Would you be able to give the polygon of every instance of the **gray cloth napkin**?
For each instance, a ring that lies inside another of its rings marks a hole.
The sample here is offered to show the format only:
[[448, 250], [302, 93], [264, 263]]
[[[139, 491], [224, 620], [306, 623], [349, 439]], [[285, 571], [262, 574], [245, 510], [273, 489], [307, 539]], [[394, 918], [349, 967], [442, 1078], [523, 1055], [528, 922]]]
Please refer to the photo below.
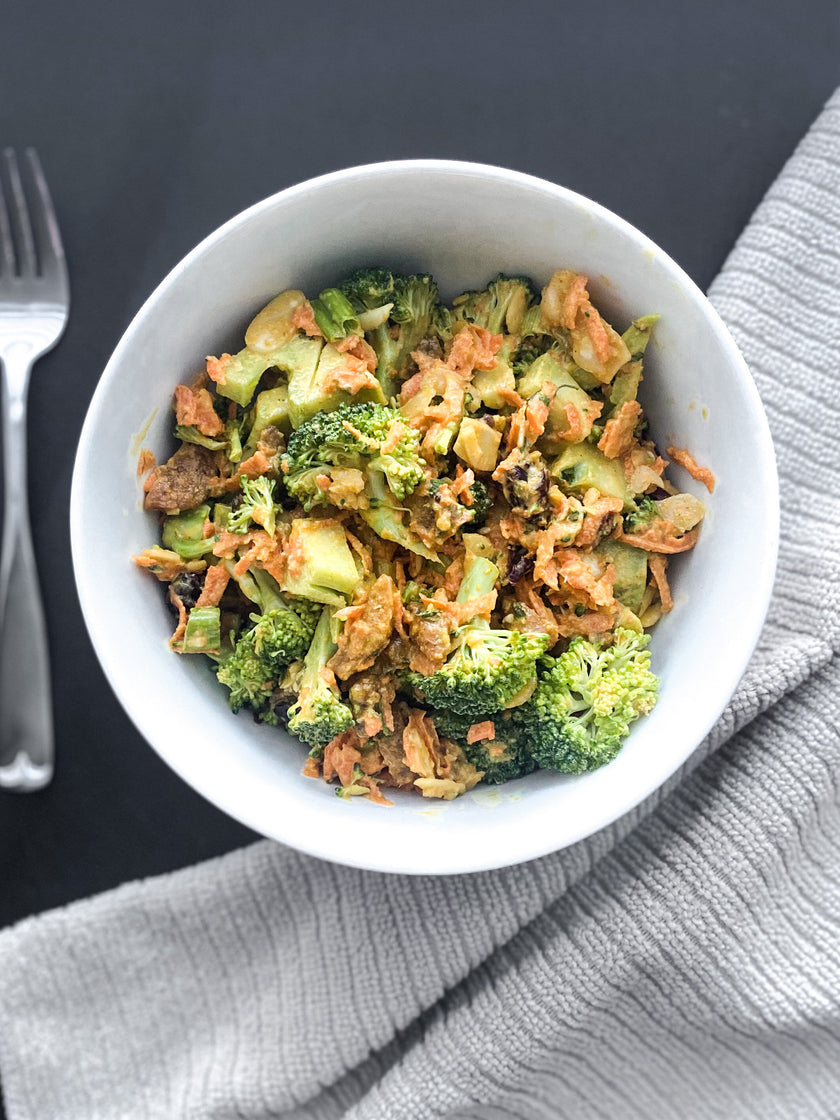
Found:
[[266, 841], [193, 869], [142, 882], [28, 921], [0, 935], [0, 1068], [10, 1120], [293, 1120], [421, 1120], [426, 1117], [590, 1120], [814, 1120], [840, 1117], [840, 665], [836, 656], [840, 629], [840, 92], [804, 139], [736, 246], [710, 293], [752, 367], [772, 425], [781, 473], [782, 539], [777, 585], [761, 644], [726, 713], [688, 765], [652, 798], [609, 828], [565, 851], [519, 867], [458, 878], [406, 878], [342, 869]]

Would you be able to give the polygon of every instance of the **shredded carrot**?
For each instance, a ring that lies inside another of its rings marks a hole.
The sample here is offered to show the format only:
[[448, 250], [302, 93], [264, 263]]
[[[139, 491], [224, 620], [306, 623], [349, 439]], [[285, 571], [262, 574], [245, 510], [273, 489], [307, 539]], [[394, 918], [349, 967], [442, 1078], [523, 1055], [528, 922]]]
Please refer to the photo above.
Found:
[[610, 357], [611, 350], [609, 337], [603, 320], [600, 314], [589, 302], [583, 310], [585, 317], [585, 327], [594, 348], [596, 357], [601, 364], [606, 363]]
[[187, 620], [188, 616], [187, 611], [183, 603], [170, 586], [169, 591], [169, 597], [170, 601], [176, 608], [178, 612], [178, 622], [176, 628], [169, 641], [170, 647], [174, 649], [178, 652], [178, 644], [182, 640], [186, 630]]
[[666, 613], [673, 609], [674, 604], [666, 574], [667, 556], [659, 553], [652, 553], [648, 559], [648, 565], [659, 593], [662, 612]]
[[451, 488], [451, 492], [456, 498], [464, 493], [464, 505], [471, 505], [472, 501], [471, 488], [475, 480], [473, 470], [468, 467], [465, 471], [459, 462], [456, 469], [456, 476]]
[[323, 380], [323, 389], [328, 392], [338, 388], [354, 396], [364, 389], [380, 390], [379, 383], [365, 361], [350, 354], [346, 354], [344, 365], [332, 368]]
[[156, 459], [154, 454], [148, 449], [142, 449], [139, 455], [137, 466], [137, 473], [138, 477], [152, 470], [156, 465]]
[[358, 336], [350, 335], [336, 343], [336, 347], [340, 352], [344, 352], [363, 362], [368, 371], [372, 373], [377, 369], [378, 359], [376, 352], [368, 342]]
[[476, 597], [466, 602], [448, 602], [430, 598], [421, 593], [421, 601], [435, 608], [448, 616], [453, 626], [460, 626], [476, 617], [489, 617], [496, 604], [498, 594], [497, 590], [493, 589], [485, 594]]
[[387, 437], [380, 447], [381, 454], [391, 454], [399, 444], [406, 432], [406, 428], [404, 424], [401, 420], [397, 419], [390, 424]]
[[468, 729], [466, 738], [467, 742], [471, 744], [485, 740], [493, 740], [495, 737], [495, 725], [491, 719], [471, 725]]
[[310, 337], [323, 337], [322, 332], [315, 319], [311, 303], [307, 300], [297, 306], [292, 315], [292, 324], [300, 330]]
[[623, 402], [612, 417], [606, 421], [603, 432], [597, 446], [607, 458], [614, 459], [626, 454], [633, 447], [634, 432], [642, 411], [638, 401], [633, 400]]
[[351, 728], [335, 737], [332, 741], [325, 746], [323, 758], [323, 774], [324, 780], [329, 782], [334, 776], [338, 777], [342, 787], [352, 784], [353, 774], [356, 764], [360, 762], [361, 756], [358, 737], [355, 730]]
[[577, 274], [571, 281], [562, 302], [562, 315], [561, 324], [570, 330], [575, 327], [579, 310], [589, 303], [589, 294], [587, 288], [588, 278], [582, 274]]
[[226, 369], [232, 359], [231, 353], [224, 353], [218, 358], [211, 356], [206, 357], [206, 372], [208, 377], [214, 382], [223, 384], [225, 380], [225, 375]]
[[360, 780], [359, 784], [368, 786], [369, 792], [368, 799], [372, 802], [385, 806], [393, 806], [393, 802], [387, 799], [382, 793], [379, 785], [373, 777], [366, 776]]
[[321, 761], [314, 757], [308, 755], [301, 775], [312, 778], [321, 778]]
[[203, 588], [196, 602], [196, 607], [217, 606], [229, 582], [230, 575], [225, 565], [217, 564], [209, 567], [206, 572]]
[[193, 389], [185, 385], [177, 385], [174, 394], [174, 405], [177, 425], [193, 426], [201, 433], [211, 438], [220, 435], [224, 430], [224, 424], [213, 407], [213, 399], [206, 388]]
[[659, 519], [654, 521], [641, 533], [617, 533], [615, 539], [653, 553], [675, 554], [690, 550], [696, 544], [699, 534], [698, 527], [683, 533], [668, 519]]
[[531, 398], [525, 406], [525, 436], [529, 444], [533, 444], [543, 435], [548, 418], [551, 405], [556, 394], [556, 387], [553, 383], [545, 382], [542, 386], [540, 393]]
[[370, 574], [373, 570], [373, 562], [371, 552], [349, 529], [345, 528], [345, 533], [347, 540], [350, 545], [360, 558], [365, 573]]
[[711, 470], [705, 467], [701, 467], [687, 450], [669, 446], [665, 451], [671, 459], [683, 466], [690, 476], [704, 485], [710, 493], [714, 491], [716, 480]]

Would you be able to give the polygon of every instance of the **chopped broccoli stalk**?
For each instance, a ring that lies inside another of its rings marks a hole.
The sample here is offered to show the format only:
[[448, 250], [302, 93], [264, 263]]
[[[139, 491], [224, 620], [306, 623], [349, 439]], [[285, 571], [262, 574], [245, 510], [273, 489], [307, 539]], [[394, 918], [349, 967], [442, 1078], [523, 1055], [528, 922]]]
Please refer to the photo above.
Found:
[[509, 277], [500, 273], [485, 289], [466, 292], [453, 300], [453, 319], [468, 321], [495, 334], [504, 333], [518, 334], [521, 329], [526, 313], [537, 297], [532, 282], [528, 277]]
[[471, 743], [467, 739], [469, 729], [475, 722], [484, 722], [447, 711], [431, 711], [431, 716], [439, 735], [453, 740], [462, 748], [468, 761], [484, 774], [482, 781], [489, 784], [500, 784], [529, 774], [536, 768], [536, 764], [528, 749], [526, 738], [506, 713], [500, 713], [493, 719], [495, 734], [492, 739]]
[[554, 386], [555, 394], [550, 406], [546, 427], [546, 437], [559, 437], [562, 443], [569, 437], [571, 424], [568, 409], [573, 409], [577, 417], [578, 436], [576, 443], [586, 439], [600, 410], [593, 400], [580, 386], [572, 372], [575, 365], [557, 349], [551, 349], [539, 356], [520, 376], [516, 388], [522, 398], [528, 400], [541, 391], [546, 382]]
[[220, 611], [216, 605], [205, 607], [194, 607], [189, 613], [183, 638], [173, 647], [180, 653], [197, 653], [213, 655], [219, 653], [221, 644]]
[[329, 476], [334, 469], [359, 469], [369, 480], [373, 474], [384, 478], [391, 492], [401, 500], [424, 480], [424, 471], [420, 457], [418, 433], [406, 424], [398, 410], [374, 402], [340, 406], [334, 411], [313, 416], [292, 433], [283, 462], [283, 473], [286, 490], [307, 509], [328, 500], [317, 480], [320, 476]]
[[255, 451], [261, 436], [265, 429], [272, 426], [286, 434], [290, 433], [291, 425], [289, 410], [289, 394], [287, 385], [282, 385], [260, 392], [255, 400], [251, 416], [251, 425], [245, 449], [246, 455], [251, 454]]
[[552, 464], [550, 470], [551, 475], [561, 483], [564, 489], [573, 494], [583, 494], [591, 487], [621, 500], [625, 509], [632, 509], [633, 500], [620, 459], [608, 459], [596, 446], [583, 442], [568, 445]]
[[420, 342], [436, 330], [440, 308], [438, 288], [431, 276], [424, 274], [394, 277], [393, 304], [388, 319], [376, 328], [366, 333], [366, 338], [376, 352], [378, 361], [376, 375], [388, 400], [395, 395], [399, 382], [412, 353]]
[[258, 524], [270, 535], [274, 536], [276, 525], [276, 510], [274, 498], [274, 480], [263, 475], [253, 480], [243, 476], [239, 479], [243, 500], [237, 509], [228, 515], [227, 529], [234, 533], [246, 532], [251, 522]]
[[307, 362], [289, 372], [288, 390], [289, 394], [289, 415], [292, 427], [296, 428], [318, 413], [332, 410], [353, 400], [385, 402], [385, 396], [380, 387], [365, 387], [353, 395], [338, 387], [337, 374], [347, 365], [347, 355], [330, 342], [322, 346], [320, 339], [297, 339], [298, 342], [317, 343], [316, 361], [312, 363], [312, 354], [307, 355]]
[[625, 629], [617, 629], [610, 645], [575, 637], [566, 652], [555, 658], [542, 658], [538, 685], [532, 698], [513, 712], [513, 719], [526, 737], [537, 764], [543, 768], [578, 774], [593, 770], [609, 762], [617, 755], [635, 720], [651, 711], [657, 700], [658, 679], [650, 670], [649, 635]]
[[382, 539], [396, 543], [406, 549], [434, 562], [439, 560], [438, 554], [425, 545], [416, 534], [412, 532], [404, 522], [406, 511], [405, 507], [399, 505], [386, 487], [384, 475], [374, 473], [369, 476], [368, 484], [370, 504], [368, 508], [359, 510], [359, 515], [372, 530]]
[[342, 702], [337, 687], [322, 675], [322, 671], [337, 648], [332, 638], [331, 611], [327, 606], [322, 612], [305, 658], [297, 701], [289, 709], [289, 731], [310, 746], [323, 746], [354, 724], [354, 717], [349, 707]]
[[509, 400], [511, 392], [516, 388], [514, 372], [512, 366], [512, 355], [517, 341], [514, 335], [506, 335], [496, 355], [496, 363], [490, 370], [479, 370], [474, 373], [470, 389], [473, 402], [472, 409], [480, 405], [490, 409], [503, 409]]
[[229, 446], [227, 440], [208, 436], [201, 432], [194, 425], [176, 425], [174, 432], [175, 437], [183, 442], [190, 443], [201, 446], [213, 451], [224, 450]]
[[164, 521], [162, 531], [162, 542], [165, 547], [174, 551], [184, 560], [195, 560], [212, 552], [216, 537], [204, 537], [204, 526], [210, 515], [210, 506], [205, 504], [184, 512], [167, 516]]
[[657, 313], [635, 319], [627, 330], [623, 333], [622, 338], [630, 354], [631, 360], [637, 360], [641, 359], [648, 345], [653, 327], [660, 317]]
[[331, 342], [339, 341], [350, 335], [359, 334], [361, 329], [353, 307], [343, 292], [338, 287], [323, 290], [318, 297], [311, 302], [314, 317], [325, 338]]
[[334, 521], [316, 521], [304, 519], [293, 519], [287, 549], [288, 562], [282, 585], [283, 590], [294, 595], [335, 606], [344, 605], [346, 598], [354, 592], [361, 580], [342, 525]]
[[[429, 677], [410, 671], [404, 679], [433, 707], [480, 720], [506, 707], [535, 677], [537, 659], [545, 652], [549, 640], [547, 635], [496, 629], [483, 617], [475, 617], [457, 630], [454, 650], [442, 668]], [[468, 553], [466, 570], [456, 600], [468, 603], [492, 591], [499, 577], [499, 568], [488, 559]]]
[[640, 383], [642, 379], [642, 363], [640, 359], [626, 363], [617, 374], [610, 388], [608, 400], [611, 412], [622, 404], [636, 399]]
[[239, 636], [230, 655], [226, 657], [217, 670], [218, 679], [230, 690], [229, 703], [235, 713], [245, 706], [266, 717], [268, 722], [273, 722], [270, 706], [271, 695], [288, 666], [304, 657], [312, 641], [322, 607], [305, 600], [291, 600], [281, 594], [275, 582], [267, 573], [254, 569], [262, 614], [251, 614], [252, 626]]
[[639, 614], [645, 593], [648, 576], [648, 565], [647, 554], [644, 550], [607, 537], [593, 550], [613, 565], [615, 576], [613, 587], [613, 593], [617, 601], [622, 604], [635, 614]]

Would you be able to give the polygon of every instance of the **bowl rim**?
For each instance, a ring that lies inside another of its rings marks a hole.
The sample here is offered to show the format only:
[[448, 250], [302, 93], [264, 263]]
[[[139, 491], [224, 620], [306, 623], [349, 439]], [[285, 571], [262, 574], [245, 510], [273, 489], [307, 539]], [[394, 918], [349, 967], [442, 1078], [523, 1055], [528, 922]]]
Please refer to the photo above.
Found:
[[466, 176], [536, 190], [576, 205], [636, 243], [640, 249], [655, 253], [658, 265], [700, 306], [732, 366], [737, 369], [742, 386], [759, 421], [754, 434], [769, 515], [763, 523], [763, 539], [755, 543], [758, 560], [748, 618], [740, 618], [739, 639], [742, 647], [735, 687], [717, 689], [716, 699], [692, 737], [693, 745], [655, 772], [653, 779], [635, 786], [596, 819], [548, 837], [525, 829], [502, 858], [454, 858], [443, 872], [390, 857], [385, 845], [375, 860], [339, 850], [334, 842], [321, 842], [319, 835], [284, 834], [281, 813], [271, 837], [310, 855], [362, 869], [401, 874], [464, 874], [520, 864], [567, 847], [607, 827], [660, 789], [696, 753], [733, 696], [756, 647], [769, 610], [778, 557], [780, 516], [778, 474], [774, 447], [766, 414], [752, 374], [732, 335], [709, 298], [665, 250], [635, 226], [600, 203], [569, 188], [534, 175], [494, 165], [469, 161], [424, 158], [374, 162], [336, 170], [296, 183], [250, 205], [210, 232], [173, 266], [143, 302], [121, 336], [99, 378], [86, 413], [77, 448], [72, 475], [69, 517], [72, 559], [77, 591], [87, 631], [104, 675], [126, 714], [144, 739], [179, 777], [221, 811], [262, 835], [268, 835], [226, 791], [186, 765], [178, 750], [171, 751], [154, 729], [149, 707], [115, 684], [106, 653], [105, 627], [96, 622], [101, 612], [101, 585], [83, 560], [87, 546], [82, 519], [82, 487], [92, 465], [93, 435], [115, 372], [141, 326], [167, 292], [198, 257], [261, 214], [286, 201], [330, 185], [406, 173]]

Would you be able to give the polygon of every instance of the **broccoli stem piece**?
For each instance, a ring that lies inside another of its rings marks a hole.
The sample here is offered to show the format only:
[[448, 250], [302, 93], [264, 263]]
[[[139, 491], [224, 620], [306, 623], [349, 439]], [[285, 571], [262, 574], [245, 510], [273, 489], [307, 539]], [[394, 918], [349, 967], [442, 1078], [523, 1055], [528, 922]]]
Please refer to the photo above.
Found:
[[337, 648], [332, 636], [332, 610], [326, 606], [320, 617], [309, 649], [305, 657], [298, 699], [289, 709], [289, 731], [310, 746], [322, 747], [354, 724], [354, 717], [349, 707], [343, 703], [333, 677], [322, 672]]
[[341, 523], [333, 521], [314, 521], [301, 518], [293, 519], [288, 544], [288, 555], [295, 557], [295, 563], [288, 565], [282, 584], [283, 590], [296, 596], [335, 606], [344, 605], [346, 598], [354, 592], [360, 581], [360, 576]]
[[194, 607], [189, 613], [183, 638], [172, 647], [180, 653], [217, 655], [220, 651], [221, 641], [219, 608], [215, 606]]
[[369, 476], [368, 487], [370, 498], [370, 508], [359, 510], [359, 515], [381, 539], [396, 543], [406, 549], [434, 562], [439, 560], [438, 554], [427, 547], [403, 522], [405, 508], [398, 505], [386, 487], [384, 476], [375, 472]]
[[327, 340], [331, 342], [339, 341], [352, 334], [361, 334], [361, 329], [354, 308], [341, 290], [337, 288], [323, 290], [311, 303], [315, 320]]
[[235, 713], [245, 706], [251, 708], [265, 722], [277, 722], [271, 706], [271, 696], [280, 678], [289, 665], [303, 658], [311, 642], [322, 608], [305, 600], [291, 600], [282, 594], [275, 580], [265, 571], [255, 568], [238, 578], [241, 590], [260, 608], [261, 613], [250, 615], [252, 626], [241, 634], [217, 670], [218, 679], [230, 690], [229, 703]]
[[186, 510], [181, 513], [167, 516], [163, 524], [161, 540], [164, 546], [176, 552], [182, 559], [189, 560], [199, 559], [212, 551], [216, 537], [204, 538], [204, 525], [210, 514], [210, 505], [204, 504], [190, 510]]

